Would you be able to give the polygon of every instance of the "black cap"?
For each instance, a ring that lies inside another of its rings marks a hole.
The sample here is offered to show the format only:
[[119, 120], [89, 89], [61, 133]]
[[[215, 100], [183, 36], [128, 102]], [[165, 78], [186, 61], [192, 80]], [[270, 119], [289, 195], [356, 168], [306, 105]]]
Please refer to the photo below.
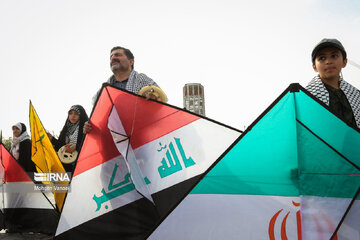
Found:
[[318, 52], [320, 50], [327, 47], [334, 47], [340, 50], [343, 56], [343, 59], [346, 59], [347, 55], [345, 50], [341, 42], [336, 39], [327, 39], [325, 38], [321, 40], [314, 48], [311, 55], [312, 59], [312, 63], [315, 63], [315, 59]]

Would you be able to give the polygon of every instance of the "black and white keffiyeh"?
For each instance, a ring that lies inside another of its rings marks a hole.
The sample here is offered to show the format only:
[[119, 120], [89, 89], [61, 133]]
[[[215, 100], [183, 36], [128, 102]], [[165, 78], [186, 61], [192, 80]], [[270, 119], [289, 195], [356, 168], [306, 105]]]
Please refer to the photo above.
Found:
[[[133, 93], [138, 93], [140, 90], [141, 89], [149, 84], [153, 85], [158, 87], [158, 85], [150, 78], [146, 75], [142, 73], [139, 73], [134, 70], [130, 73], [127, 84], [125, 89]], [[116, 80], [114, 76], [111, 76], [107, 82], [113, 85]]]
[[[77, 144], [77, 141], [79, 129], [79, 121], [78, 121], [74, 124], [73, 124], [68, 120], [67, 119], [65, 128], [66, 126], [65, 142], [67, 144], [71, 143], [73, 144]], [[79, 116], [81, 116], [81, 112], [78, 106], [79, 105], [72, 105], [68, 112], [70, 114], [71, 111], [73, 110], [77, 112]]]
[[[58, 139], [54, 138], [53, 138], [52, 142], [54, 145], [55, 150], [57, 151], [63, 146], [70, 143], [75, 144], [76, 146], [77, 151], [80, 151], [84, 134], [82, 130], [85, 122], [88, 121], [88, 117], [84, 108], [80, 105], [72, 105], [68, 112], [68, 115], [66, 119], [63, 127], [61, 131]], [[76, 123], [72, 124], [69, 119], [69, 115], [73, 109], [74, 110], [79, 114], [79, 119]]]
[[67, 144], [71, 143], [73, 144], [77, 144], [77, 141], [79, 129], [79, 120], [77, 123], [73, 124], [69, 121], [68, 120], [66, 124], [67, 130], [65, 136], [65, 143]]
[[[126, 90], [133, 93], [137, 93], [144, 87], [150, 84], [155, 86], [159, 87], [154, 80], [153, 80], [146, 75], [142, 73], [139, 73], [134, 70], [133, 69], [128, 78], [128, 80], [125, 89]], [[112, 75], [106, 82], [114, 86], [116, 79], [114, 75]], [[100, 89], [93, 98], [93, 102], [94, 104], [97, 98], [100, 93]]]
[[[344, 93], [348, 100], [352, 109], [357, 126], [360, 127], [360, 91], [347, 82], [340, 76], [339, 83], [340, 88]], [[327, 105], [329, 106], [330, 101], [329, 98], [329, 94], [325, 86], [321, 80], [319, 76], [315, 76], [310, 82], [307, 86], [306, 89], [312, 94]]]

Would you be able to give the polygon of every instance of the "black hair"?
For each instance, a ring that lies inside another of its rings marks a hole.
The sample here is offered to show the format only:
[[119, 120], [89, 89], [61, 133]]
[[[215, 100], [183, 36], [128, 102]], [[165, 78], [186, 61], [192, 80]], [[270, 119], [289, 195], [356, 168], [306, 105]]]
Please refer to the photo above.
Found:
[[[115, 50], [119, 49], [123, 50], [128, 59], [128, 60], [132, 60], [130, 59], [134, 60], [134, 56], [132, 52], [128, 49], [120, 46], [116, 46], [112, 48], [110, 52], [110, 54]], [[134, 63], [132, 66], [132, 70], [134, 67]]]

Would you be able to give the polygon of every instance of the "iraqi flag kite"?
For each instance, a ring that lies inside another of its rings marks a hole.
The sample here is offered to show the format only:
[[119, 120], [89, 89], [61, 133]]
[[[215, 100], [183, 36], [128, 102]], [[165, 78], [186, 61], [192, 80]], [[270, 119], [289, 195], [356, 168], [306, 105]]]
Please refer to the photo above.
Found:
[[[35, 163], [38, 173], [65, 173], [65, 170], [61, 163], [57, 154], [54, 149], [52, 144], [31, 102], [30, 103], [30, 114], [29, 114], [31, 134], [32, 146], [32, 161]], [[61, 191], [61, 192], [54, 191], [54, 196], [57, 207], [61, 211], [66, 192]], [[58, 182], [58, 183], [66, 186], [67, 182]], [[43, 182], [44, 184], [48, 184], [53, 186], [51, 182]]]
[[3, 166], [4, 172], [4, 182], [1, 186], [0, 199], [0, 205], [3, 212], [4, 224], [3, 228], [8, 230], [10, 232], [29, 232], [54, 234], [60, 216], [51, 203], [40, 190], [37, 190], [34, 183], [18, 163], [5, 148], [2, 143], [0, 146], [0, 158], [1, 162], [0, 166]]
[[230, 240], [234, 239], [306, 239], [326, 240], [331, 239], [360, 239], [360, 200], [359, 196], [360, 178], [360, 130], [348, 125], [329, 111], [327, 107], [312, 96], [298, 84], [292, 84], [238, 139], [224, 157], [216, 161], [186, 198], [178, 205], [156, 229], [148, 239], [194, 240], [203, 239], [213, 240], [224, 239]]
[[219, 123], [172, 106], [150, 100], [105, 84], [94, 108], [90, 120], [92, 127], [91, 132], [86, 135], [77, 163], [71, 183], [71, 191], [67, 195], [56, 234], [56, 239], [144, 239], [161, 219], [167, 215], [185, 196], [203, 174], [217, 159], [221, 158], [226, 149], [240, 136], [241, 132], [237, 130]]

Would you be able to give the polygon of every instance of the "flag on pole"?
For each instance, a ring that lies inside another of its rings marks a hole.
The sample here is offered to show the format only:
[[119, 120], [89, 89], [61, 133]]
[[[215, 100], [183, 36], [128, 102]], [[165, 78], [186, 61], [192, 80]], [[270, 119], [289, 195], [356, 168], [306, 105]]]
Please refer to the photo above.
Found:
[[[39, 118], [31, 102], [30, 103], [30, 123], [32, 146], [32, 161], [35, 163], [37, 171], [40, 173], [65, 173], [64, 167], [62, 165], [55, 151]], [[58, 192], [54, 191], [54, 195], [57, 207], [61, 211], [64, 200], [66, 193], [64, 192]], [[68, 184], [68, 182], [57, 182], [64, 185]], [[43, 182], [46, 184], [52, 184], [54, 183], [48, 182]]]

